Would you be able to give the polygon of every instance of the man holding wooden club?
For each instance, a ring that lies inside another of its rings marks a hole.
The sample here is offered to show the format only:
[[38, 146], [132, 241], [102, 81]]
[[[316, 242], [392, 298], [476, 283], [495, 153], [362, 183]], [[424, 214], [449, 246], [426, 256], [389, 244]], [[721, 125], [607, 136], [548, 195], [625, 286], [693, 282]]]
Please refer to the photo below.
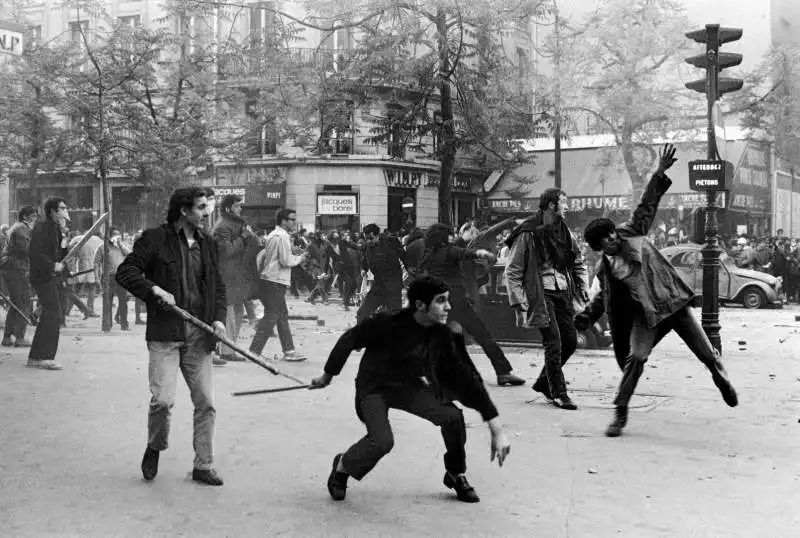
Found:
[[[146, 338], [149, 354], [149, 382], [152, 396], [149, 407], [148, 440], [141, 466], [144, 480], [153, 480], [158, 472], [159, 453], [167, 448], [171, 410], [174, 404], [177, 385], [177, 372], [179, 368], [188, 386], [194, 406], [194, 429], [193, 442], [195, 454], [192, 479], [209, 485], [220, 486], [224, 483], [213, 468], [213, 438], [216, 412], [214, 407], [212, 353], [218, 336], [225, 337], [226, 291], [219, 272], [217, 248], [213, 238], [204, 231], [208, 221], [209, 207], [204, 188], [178, 188], [170, 198], [166, 224], [148, 230], [134, 243], [133, 251], [117, 269], [116, 278], [118, 283], [147, 304]], [[176, 305], [212, 327], [214, 335], [185, 320], [171, 307]]]
[[340, 501], [345, 498], [348, 476], [360, 480], [393, 448], [394, 438], [388, 418], [388, 409], [399, 409], [429, 421], [441, 429], [446, 451], [444, 458], [444, 486], [455, 490], [459, 501], [473, 503], [479, 501], [479, 497], [466, 478], [466, 428], [462, 411], [453, 404], [454, 399], [479, 412], [488, 425], [491, 435], [490, 456], [502, 465], [510, 450], [510, 445], [499, 422], [498, 412], [487, 392], [482, 379], [467, 353], [463, 335], [454, 332], [446, 324], [450, 309], [449, 286], [434, 277], [423, 277], [412, 282], [408, 290], [408, 307], [395, 314], [382, 313], [365, 320], [343, 334], [331, 352], [322, 375], [312, 381], [310, 389], [323, 388], [341, 371], [352, 350], [365, 348], [356, 380], [356, 412], [367, 428], [367, 434], [345, 452], [334, 457], [332, 470], [328, 480], [328, 490], [334, 500]]

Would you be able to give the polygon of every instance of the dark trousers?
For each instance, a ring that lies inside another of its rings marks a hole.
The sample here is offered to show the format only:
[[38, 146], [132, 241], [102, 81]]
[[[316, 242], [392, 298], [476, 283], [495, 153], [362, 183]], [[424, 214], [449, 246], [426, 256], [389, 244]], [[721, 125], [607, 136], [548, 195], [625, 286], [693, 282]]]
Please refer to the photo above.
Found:
[[451, 306], [448, 322], [454, 321], [460, 324], [467, 333], [472, 336], [485, 352], [489, 359], [497, 375], [502, 375], [512, 372], [512, 367], [500, 347], [495, 341], [490, 332], [475, 310], [471, 300], [467, 298], [464, 294], [451, 292], [450, 300]]
[[283, 352], [294, 350], [294, 345], [289, 323], [286, 297], [287, 286], [273, 282], [261, 280], [259, 284], [260, 299], [264, 308], [264, 314], [257, 324], [256, 333], [251, 343], [249, 350], [257, 354], [261, 353], [276, 325]]
[[570, 294], [566, 292], [555, 292], [545, 291], [545, 300], [550, 320], [549, 327], [540, 328], [545, 355], [545, 363], [535, 384], [535, 388], [543, 388], [546, 383], [549, 388], [549, 394], [555, 398], [562, 397], [567, 394], [566, 384], [562, 368], [573, 354], [577, 346], [577, 331], [574, 324], [574, 313]]
[[60, 288], [62, 304], [62, 323], [64, 323], [72, 308], [72, 306], [75, 306], [87, 317], [94, 312], [80, 299], [75, 290], [75, 285], [65, 285]]
[[648, 327], [641, 312], [635, 315], [630, 335], [630, 351], [614, 404], [619, 407], [627, 407], [643, 371], [644, 365], [647, 361], [652, 350], [663, 337], [673, 330], [677, 333], [699, 360], [708, 367], [712, 374], [719, 374], [718, 360], [718, 353], [713, 347], [698, 321], [694, 316], [690, 307], [686, 306], [658, 324], [654, 328]]
[[445, 469], [454, 475], [466, 472], [466, 429], [462, 411], [452, 403], [442, 402], [429, 387], [420, 386], [391, 389], [363, 396], [357, 395], [356, 406], [357, 414], [367, 428], [367, 434], [344, 453], [342, 463], [348, 474], [359, 481], [377, 464], [380, 459], [391, 451], [394, 445], [394, 437], [388, 418], [388, 412], [390, 408], [402, 410], [426, 420], [440, 427], [446, 450], [444, 457]]
[[112, 305], [115, 297], [117, 298], [118, 304], [117, 311], [114, 320], [123, 327], [128, 327], [128, 294], [127, 290], [118, 284], [116, 281], [115, 275], [111, 275], [110, 290], [112, 298]]
[[384, 309], [388, 312], [393, 313], [402, 309], [402, 283], [398, 282], [399, 287], [393, 286], [387, 286], [379, 282], [377, 277], [364, 299], [362, 304], [357, 313], [357, 321], [360, 322], [369, 317], [380, 308]]
[[353, 302], [353, 296], [355, 292], [355, 280], [350, 271], [344, 270], [339, 273], [338, 284], [340, 290], [340, 294], [345, 305], [346, 306], [352, 306]]
[[328, 286], [329, 278], [325, 277], [326, 278], [315, 278], [315, 284], [307, 300], [312, 303], [316, 300], [317, 297], [321, 297], [324, 303], [328, 301]]
[[62, 299], [58, 284], [55, 280], [44, 284], [34, 285], [41, 311], [38, 324], [35, 331], [29, 354], [29, 359], [36, 360], [54, 360], [58, 347], [62, 318]]
[[[13, 304], [28, 316], [31, 312], [31, 287], [27, 276], [24, 271], [4, 271], [3, 275], [5, 287], [5, 292]], [[18, 340], [24, 340], [27, 324], [19, 313], [9, 305], [5, 325], [4, 340], [13, 336]]]

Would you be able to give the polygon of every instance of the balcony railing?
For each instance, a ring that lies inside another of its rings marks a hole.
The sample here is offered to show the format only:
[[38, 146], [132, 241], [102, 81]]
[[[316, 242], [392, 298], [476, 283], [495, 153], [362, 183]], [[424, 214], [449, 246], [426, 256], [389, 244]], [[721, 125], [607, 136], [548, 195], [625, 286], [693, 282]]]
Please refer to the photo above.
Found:
[[357, 55], [351, 50], [339, 50], [304, 48], [277, 49], [273, 48], [262, 47], [250, 49], [241, 53], [226, 55], [220, 58], [219, 65], [219, 75], [224, 80], [263, 78], [280, 76], [284, 77], [311, 71], [338, 72], [348, 69], [355, 61]]

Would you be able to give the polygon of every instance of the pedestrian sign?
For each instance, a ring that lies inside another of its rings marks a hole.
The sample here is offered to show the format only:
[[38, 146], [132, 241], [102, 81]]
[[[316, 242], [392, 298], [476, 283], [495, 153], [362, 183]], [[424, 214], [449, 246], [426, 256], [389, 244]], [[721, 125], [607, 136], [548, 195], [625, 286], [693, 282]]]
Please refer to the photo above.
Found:
[[715, 160], [698, 160], [689, 162], [689, 177], [690, 189], [700, 191], [714, 191], [726, 189], [726, 181], [728, 177], [732, 177], [733, 166], [729, 161]]

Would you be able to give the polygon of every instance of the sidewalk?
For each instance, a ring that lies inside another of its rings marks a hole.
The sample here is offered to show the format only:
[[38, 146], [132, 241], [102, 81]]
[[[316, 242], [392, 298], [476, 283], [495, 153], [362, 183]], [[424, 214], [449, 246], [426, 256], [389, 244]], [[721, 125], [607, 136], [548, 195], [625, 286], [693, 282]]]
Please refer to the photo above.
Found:
[[[0, 347], [0, 447], [0, 528], [3, 536], [306, 536], [681, 537], [787, 537], [800, 535], [800, 475], [797, 403], [800, 399], [799, 333], [779, 344], [792, 330], [774, 324], [794, 325], [795, 310], [756, 312], [725, 308], [722, 318], [726, 363], [741, 400], [738, 409], [726, 408], [704, 369], [672, 334], [658, 347], [646, 369], [625, 435], [617, 440], [603, 437], [619, 372], [610, 350], [579, 353], [564, 369], [580, 411], [560, 411], [537, 399], [529, 387], [497, 388], [487, 357], [470, 348], [497, 404], [513, 449], [502, 470], [488, 462], [489, 435], [477, 414], [467, 410], [469, 478], [483, 499], [477, 506], [457, 503], [442, 485], [441, 440], [435, 427], [397, 411], [390, 414], [396, 434], [395, 450], [361, 483], [352, 481], [346, 502], [333, 504], [324, 488], [332, 457], [364, 434], [353, 410], [353, 380], [360, 354], [354, 354], [340, 377], [326, 390], [233, 398], [232, 391], [292, 385], [249, 363], [232, 363], [215, 369], [217, 408], [216, 465], [227, 484], [219, 489], [191, 483], [191, 406], [185, 385], [179, 382], [170, 449], [162, 454], [159, 476], [152, 484], [142, 482], [139, 467], [145, 441], [148, 398], [146, 349], [141, 325], [129, 333], [100, 333], [98, 320], [71, 319], [60, 344], [61, 373], [24, 369], [26, 350]], [[291, 321], [298, 347], [310, 356], [306, 364], [277, 363], [286, 372], [305, 379], [318, 375], [337, 336], [355, 321], [355, 310], [345, 314], [340, 305], [313, 306], [289, 299], [293, 315], [317, 315], [326, 322]], [[542, 350], [507, 350], [518, 374], [532, 380], [542, 363]], [[280, 352], [277, 339], [269, 340], [264, 356]], [[253, 330], [247, 329], [243, 341], [248, 344]]]

